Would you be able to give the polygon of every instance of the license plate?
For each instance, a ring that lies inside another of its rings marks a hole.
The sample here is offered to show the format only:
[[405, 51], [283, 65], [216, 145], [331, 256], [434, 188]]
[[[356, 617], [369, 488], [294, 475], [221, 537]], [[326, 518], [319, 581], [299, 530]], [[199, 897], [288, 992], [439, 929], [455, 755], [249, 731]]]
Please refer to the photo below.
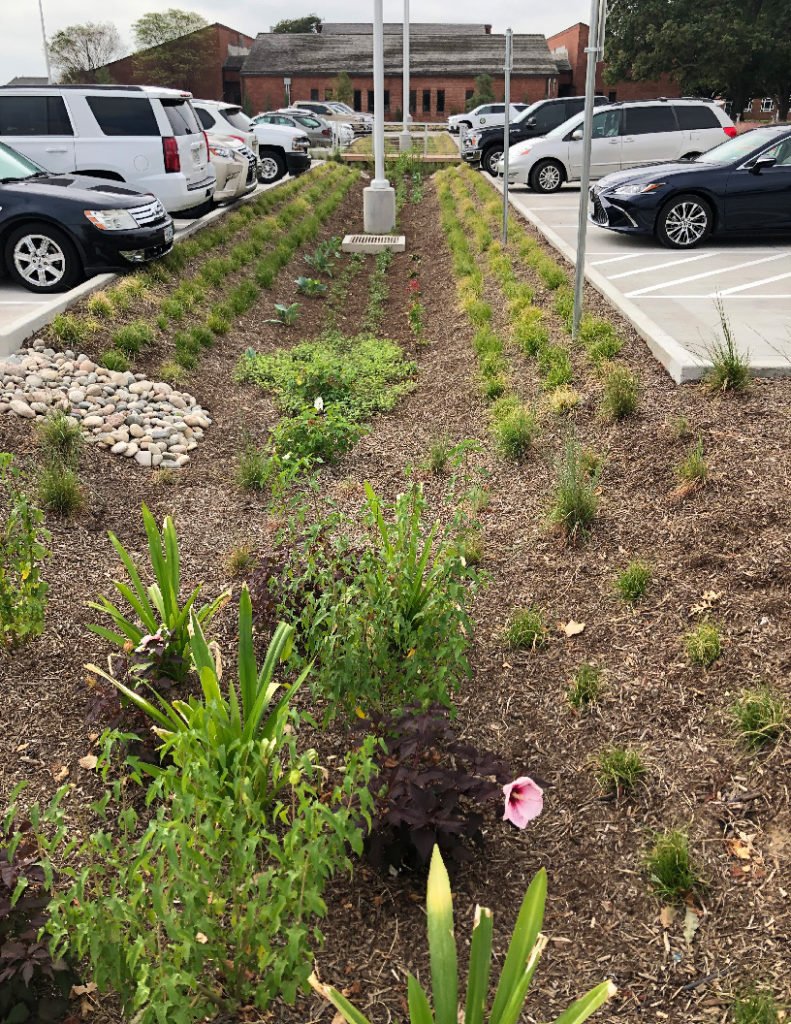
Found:
[[166, 243], [170, 243], [173, 239], [174, 235], [174, 230], [172, 225], [167, 225], [164, 230], [164, 239]]

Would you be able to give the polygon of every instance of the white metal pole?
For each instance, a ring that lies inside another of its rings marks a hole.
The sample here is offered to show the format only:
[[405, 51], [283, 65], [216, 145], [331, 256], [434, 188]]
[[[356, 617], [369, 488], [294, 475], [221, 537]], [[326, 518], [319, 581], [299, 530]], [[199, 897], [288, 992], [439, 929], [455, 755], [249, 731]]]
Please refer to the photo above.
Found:
[[375, 177], [371, 184], [373, 189], [382, 189], [390, 187], [385, 175], [384, 146], [384, 56], [383, 33], [383, 0], [374, 0], [373, 51], [374, 105], [374, 136], [373, 140], [375, 171]]
[[576, 340], [582, 315], [588, 209], [589, 196], [592, 130], [594, 107], [596, 70], [600, 49], [599, 26], [599, 17], [600, 5], [607, 0], [591, 0], [591, 10], [588, 45], [585, 50], [587, 58], [585, 104], [583, 135], [583, 145], [578, 222], [572, 338]]
[[410, 9], [409, 0], [404, 0], [403, 27], [403, 132], [407, 133], [409, 129], [410, 113]]
[[504, 128], [504, 147], [503, 151], [504, 169], [502, 225], [502, 241], [503, 245], [507, 244], [508, 228], [508, 209], [509, 205], [508, 192], [510, 130], [510, 105], [512, 54], [512, 28], [507, 28], [505, 35], [504, 90], [504, 109], [505, 113]]
[[51, 83], [52, 79], [50, 61], [49, 57], [45, 26], [43, 7], [43, 0], [39, 0], [39, 8], [42, 38], [47, 78], [47, 84]]

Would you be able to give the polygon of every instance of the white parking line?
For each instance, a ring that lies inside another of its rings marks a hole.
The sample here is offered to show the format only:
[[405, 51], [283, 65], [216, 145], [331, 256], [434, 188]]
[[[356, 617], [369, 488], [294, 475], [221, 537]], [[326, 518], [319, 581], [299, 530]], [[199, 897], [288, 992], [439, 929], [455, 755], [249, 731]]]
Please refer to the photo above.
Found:
[[745, 262], [682, 278], [678, 278], [665, 282], [648, 286], [624, 294], [628, 298], [632, 298], [642, 296], [652, 292], [678, 285], [682, 285], [692, 281], [742, 270], [747, 267], [789, 258], [785, 252], [775, 255]]
[[595, 261], [590, 264], [592, 266], [601, 266], [609, 264], [637, 258], [643, 255], [647, 255], [654, 256], [652, 251], [645, 252], [647, 253], [638, 252], [612, 257], [608, 259]]
[[763, 285], [791, 277], [791, 272], [788, 272], [764, 279], [744, 284], [718, 292], [721, 297], [730, 296], [740, 292]]
[[612, 281], [631, 276], [682, 265], [708, 258], [714, 254], [706, 252], [695, 256], [668, 261], [662, 263], [636, 269], [614, 275], [609, 278]]
[[[723, 296], [725, 293], [712, 292], [703, 294], [686, 294], [654, 295], [646, 296], [646, 301], [681, 300], [706, 300], [711, 301]], [[727, 296], [728, 300], [747, 299], [775, 300], [780, 299], [791, 299], [791, 294], [735, 294]]]

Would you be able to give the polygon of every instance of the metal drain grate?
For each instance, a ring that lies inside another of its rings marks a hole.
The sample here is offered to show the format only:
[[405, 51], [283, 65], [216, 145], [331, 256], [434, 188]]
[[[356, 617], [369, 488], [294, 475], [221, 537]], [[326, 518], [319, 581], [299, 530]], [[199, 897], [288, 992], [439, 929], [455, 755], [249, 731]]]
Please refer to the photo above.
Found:
[[343, 240], [342, 247], [343, 252], [376, 253], [386, 250], [397, 252], [405, 252], [405, 235], [386, 235], [358, 234], [356, 235], [346, 235]]

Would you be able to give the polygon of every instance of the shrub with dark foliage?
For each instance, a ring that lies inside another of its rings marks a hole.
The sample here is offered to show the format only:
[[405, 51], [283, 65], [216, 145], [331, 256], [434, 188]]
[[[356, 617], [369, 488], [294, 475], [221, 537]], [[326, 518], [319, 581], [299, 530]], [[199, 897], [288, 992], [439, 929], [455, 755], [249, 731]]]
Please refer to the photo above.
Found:
[[372, 723], [383, 739], [383, 749], [379, 756], [379, 775], [373, 785], [377, 798], [376, 809], [366, 847], [367, 856], [376, 867], [421, 870], [428, 867], [434, 844], [438, 845], [447, 865], [458, 864], [472, 859], [471, 845], [481, 845], [485, 810], [502, 801], [502, 785], [513, 777], [508, 765], [496, 755], [459, 741], [446, 708], [436, 706], [424, 711], [414, 708], [397, 718]]

